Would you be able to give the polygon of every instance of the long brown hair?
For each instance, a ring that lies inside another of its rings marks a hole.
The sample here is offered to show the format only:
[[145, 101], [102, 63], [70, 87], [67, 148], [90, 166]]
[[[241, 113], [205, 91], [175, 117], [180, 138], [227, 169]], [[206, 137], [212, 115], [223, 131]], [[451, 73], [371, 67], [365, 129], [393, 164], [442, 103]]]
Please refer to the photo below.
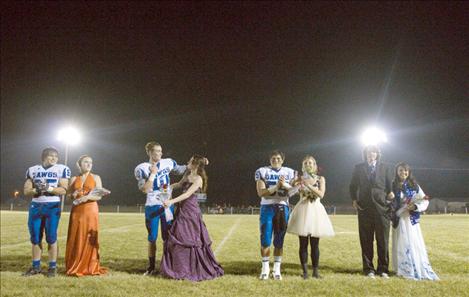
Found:
[[411, 188], [416, 189], [418, 188], [418, 184], [416, 180], [413, 175], [410, 165], [404, 162], [399, 162], [395, 167], [395, 175], [394, 180], [392, 186], [393, 190], [396, 191], [401, 189], [402, 183], [399, 176], [398, 175], [398, 171], [399, 167], [402, 167], [406, 169], [409, 173], [408, 178], [407, 176], [406, 180]]
[[201, 189], [203, 193], [206, 193], [207, 188], [208, 184], [208, 178], [205, 170], [205, 166], [206, 158], [200, 155], [196, 155], [198, 154], [192, 156], [192, 160], [191, 164], [197, 166], [197, 174], [202, 177], [203, 184]]

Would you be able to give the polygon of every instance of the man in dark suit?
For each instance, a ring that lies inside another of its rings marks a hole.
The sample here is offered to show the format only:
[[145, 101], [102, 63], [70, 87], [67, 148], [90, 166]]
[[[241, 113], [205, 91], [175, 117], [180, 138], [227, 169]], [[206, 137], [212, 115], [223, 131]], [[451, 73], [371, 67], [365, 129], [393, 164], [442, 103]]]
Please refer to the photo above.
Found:
[[[389, 242], [390, 219], [389, 221], [390, 203], [387, 198], [392, 189], [393, 170], [391, 166], [380, 161], [381, 153], [377, 146], [371, 145], [365, 148], [363, 154], [364, 162], [356, 165], [354, 169], [350, 186], [350, 191], [353, 207], [357, 210], [358, 214], [359, 234], [362, 253], [363, 271], [368, 277], [375, 278], [375, 273], [384, 278], [388, 278], [389, 254], [388, 248]], [[374, 238], [376, 238], [378, 259], [378, 266], [376, 272], [373, 263], [373, 248]]]

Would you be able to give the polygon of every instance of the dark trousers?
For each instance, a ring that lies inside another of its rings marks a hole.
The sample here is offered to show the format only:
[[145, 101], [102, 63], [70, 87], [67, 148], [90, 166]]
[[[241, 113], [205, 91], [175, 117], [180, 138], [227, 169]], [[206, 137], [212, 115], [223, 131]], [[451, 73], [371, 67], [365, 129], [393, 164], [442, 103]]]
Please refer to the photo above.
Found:
[[374, 239], [376, 239], [377, 245], [378, 262], [377, 273], [379, 274], [384, 273], [388, 273], [389, 261], [389, 239], [390, 223], [389, 219], [379, 213], [372, 207], [363, 210], [359, 210], [358, 214], [359, 234], [362, 253], [363, 270], [365, 274], [375, 271], [373, 263], [373, 245]]

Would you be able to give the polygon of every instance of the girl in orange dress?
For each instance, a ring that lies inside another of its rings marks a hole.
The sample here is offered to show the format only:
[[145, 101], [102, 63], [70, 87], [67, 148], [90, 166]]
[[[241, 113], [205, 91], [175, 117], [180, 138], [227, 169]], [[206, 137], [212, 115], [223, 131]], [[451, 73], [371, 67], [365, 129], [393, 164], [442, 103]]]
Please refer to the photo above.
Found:
[[100, 275], [106, 273], [108, 270], [100, 266], [99, 257], [98, 230], [99, 226], [98, 219], [98, 205], [96, 201], [101, 199], [101, 196], [91, 195], [87, 195], [95, 188], [102, 189], [102, 181], [98, 175], [91, 173], [92, 163], [92, 157], [84, 155], [76, 162], [82, 174], [71, 178], [69, 190], [69, 195], [74, 201], [70, 216], [65, 257], [66, 273], [69, 276]]

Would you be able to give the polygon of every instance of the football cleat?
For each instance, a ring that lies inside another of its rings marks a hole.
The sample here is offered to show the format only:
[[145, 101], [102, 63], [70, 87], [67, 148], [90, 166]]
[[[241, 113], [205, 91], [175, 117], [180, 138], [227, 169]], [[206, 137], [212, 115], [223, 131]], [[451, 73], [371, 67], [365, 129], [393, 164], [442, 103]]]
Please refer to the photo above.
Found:
[[31, 267], [31, 268], [27, 270], [27, 271], [22, 274], [22, 276], [27, 276], [25, 277], [36, 275], [41, 273], [42, 272], [40, 267]]
[[269, 270], [265, 271], [263, 270], [260, 275], [259, 279], [262, 280], [267, 280], [269, 279], [269, 275], [270, 271]]
[[57, 275], [57, 268], [55, 267], [51, 267], [53, 268], [48, 268], [47, 275], [46, 273], [47, 277], [56, 277]]
[[272, 276], [274, 280], [282, 280], [282, 277], [280, 272], [272, 272]]

